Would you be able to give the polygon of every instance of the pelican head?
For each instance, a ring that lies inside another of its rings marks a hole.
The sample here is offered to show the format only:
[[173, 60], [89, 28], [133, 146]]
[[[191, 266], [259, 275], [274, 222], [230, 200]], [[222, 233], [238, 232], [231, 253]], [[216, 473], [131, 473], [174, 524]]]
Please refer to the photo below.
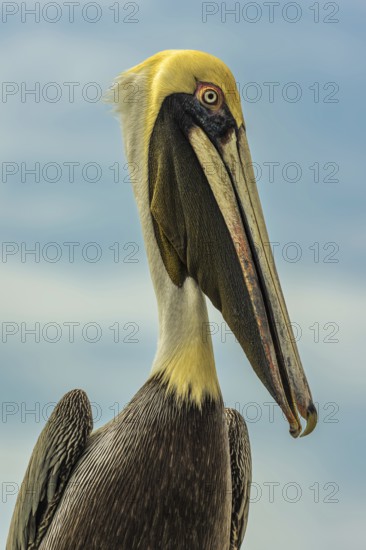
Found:
[[273, 258], [253, 172], [240, 100], [235, 80], [227, 66], [218, 58], [203, 52], [187, 50], [169, 50], [157, 54], [124, 73], [117, 80], [112, 96], [118, 99], [117, 110], [121, 116], [127, 156], [131, 169], [131, 178], [139, 209], [152, 277], [158, 299], [160, 327], [159, 345], [153, 368], [153, 374], [160, 372], [170, 388], [183, 398], [187, 396], [198, 404], [206, 396], [217, 397], [219, 390], [213, 360], [211, 339], [206, 339], [203, 324], [208, 321], [204, 295], [218, 308], [242, 347], [257, 375], [281, 408], [289, 423], [291, 434], [296, 438], [301, 432], [300, 414], [307, 422], [303, 435], [310, 433], [316, 425], [317, 415], [300, 359]]

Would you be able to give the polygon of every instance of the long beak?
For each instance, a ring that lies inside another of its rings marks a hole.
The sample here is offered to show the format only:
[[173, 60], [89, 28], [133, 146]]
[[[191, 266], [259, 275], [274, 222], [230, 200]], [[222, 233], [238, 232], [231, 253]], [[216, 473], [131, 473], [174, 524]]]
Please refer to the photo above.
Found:
[[241, 343], [256, 373], [280, 406], [288, 420], [291, 434], [296, 438], [302, 430], [297, 411], [308, 422], [302, 436], [312, 432], [317, 422], [317, 415], [299, 355], [271, 250], [270, 243], [256, 186], [246, 135], [242, 126], [237, 133], [233, 128], [230, 133], [216, 143], [216, 148], [202, 129], [196, 125], [189, 129], [188, 138], [202, 168], [224, 220], [233, 243], [249, 298], [243, 315], [248, 315], [256, 326], [252, 332], [253, 337], [249, 339], [243, 328], [247, 331], [248, 323], [240, 323], [241, 312], [240, 303], [226, 311], [224, 305], [221, 312]]
[[156, 240], [165, 266], [174, 284], [182, 286], [187, 276], [194, 278], [201, 289], [219, 310], [240, 343], [256, 373], [280, 406], [288, 420], [291, 434], [296, 438], [302, 430], [298, 412], [308, 423], [302, 435], [308, 434], [316, 427], [317, 415], [299, 356], [271, 251], [267, 232], [257, 190], [244, 128], [231, 128], [222, 136], [211, 140], [202, 128], [190, 119], [184, 124], [184, 111], [178, 98], [166, 98], [156, 121], [149, 148], [149, 195]]

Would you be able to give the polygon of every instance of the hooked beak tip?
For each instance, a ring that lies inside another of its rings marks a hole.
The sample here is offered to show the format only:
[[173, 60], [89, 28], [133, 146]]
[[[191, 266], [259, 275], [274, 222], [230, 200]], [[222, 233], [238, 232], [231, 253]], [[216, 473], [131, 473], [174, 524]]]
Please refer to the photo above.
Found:
[[316, 408], [313, 403], [310, 403], [307, 409], [307, 423], [306, 427], [304, 431], [301, 435], [300, 437], [304, 437], [310, 434], [315, 428], [317, 424], [317, 412]]

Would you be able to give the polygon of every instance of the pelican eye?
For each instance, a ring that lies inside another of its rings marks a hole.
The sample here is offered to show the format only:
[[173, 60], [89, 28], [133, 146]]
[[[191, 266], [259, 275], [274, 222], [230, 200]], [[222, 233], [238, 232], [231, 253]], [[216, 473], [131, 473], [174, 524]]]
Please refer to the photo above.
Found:
[[204, 102], [210, 105], [213, 105], [217, 103], [218, 99], [218, 95], [216, 91], [212, 89], [207, 89], [203, 94], [202, 98]]
[[198, 98], [202, 105], [209, 109], [214, 110], [218, 110], [222, 106], [223, 100], [223, 95], [220, 89], [216, 88], [212, 86], [203, 85], [201, 84], [197, 90], [196, 94]]

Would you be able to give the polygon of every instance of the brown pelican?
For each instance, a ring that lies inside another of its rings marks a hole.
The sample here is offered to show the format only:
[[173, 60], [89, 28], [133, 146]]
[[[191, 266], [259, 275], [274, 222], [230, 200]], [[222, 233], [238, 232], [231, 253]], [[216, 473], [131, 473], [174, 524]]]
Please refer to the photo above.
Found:
[[157, 351], [149, 378], [118, 417], [91, 434], [92, 421], [89, 400], [81, 390], [71, 391], [61, 399], [38, 439], [19, 494], [10, 529], [7, 550], [29, 549], [52, 550], [140, 550], [233, 550], [241, 547], [248, 516], [251, 463], [249, 442], [245, 422], [236, 410], [225, 410], [216, 373], [211, 339], [207, 335], [208, 318], [204, 295], [218, 308], [240, 343], [257, 375], [284, 412], [294, 438], [301, 433], [300, 415], [308, 421], [303, 435], [310, 433], [316, 425], [316, 412], [297, 350], [271, 250], [253, 174], [240, 102], [234, 77], [224, 63], [211, 55], [196, 51], [171, 50], [157, 54], [118, 77], [118, 110], [122, 121], [127, 158], [139, 170], [134, 186], [152, 277], [158, 301], [160, 331]]

